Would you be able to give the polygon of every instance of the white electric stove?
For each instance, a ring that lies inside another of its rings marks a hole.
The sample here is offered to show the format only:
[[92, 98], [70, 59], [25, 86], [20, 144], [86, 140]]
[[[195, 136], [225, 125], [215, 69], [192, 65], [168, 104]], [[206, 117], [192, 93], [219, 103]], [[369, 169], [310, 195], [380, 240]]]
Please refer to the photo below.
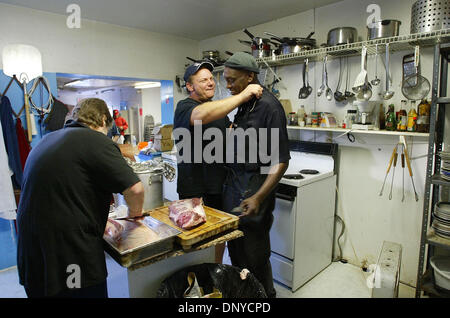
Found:
[[270, 232], [271, 244], [271, 261], [274, 279], [295, 291], [307, 282], [330, 264], [332, 260], [333, 239], [334, 235], [335, 193], [336, 186], [335, 163], [337, 156], [337, 145], [307, 142], [291, 142], [291, 159], [287, 170], [280, 182], [278, 189], [274, 213], [274, 221]]

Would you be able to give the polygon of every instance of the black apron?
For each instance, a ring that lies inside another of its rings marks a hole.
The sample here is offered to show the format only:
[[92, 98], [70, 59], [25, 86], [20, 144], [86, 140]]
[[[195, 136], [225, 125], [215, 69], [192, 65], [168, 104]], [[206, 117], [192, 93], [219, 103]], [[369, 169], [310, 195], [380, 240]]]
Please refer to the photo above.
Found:
[[[273, 217], [272, 213], [275, 203], [275, 189], [261, 203], [257, 215], [241, 217], [239, 221], [239, 229], [244, 232], [244, 236], [240, 238], [227, 242], [229, 254], [233, 265], [239, 267], [249, 269], [258, 279], [264, 287], [268, 295], [274, 294], [272, 275], [269, 258], [271, 253], [269, 232], [273, 221]], [[237, 154], [234, 148], [234, 155], [235, 163], [226, 166], [228, 172], [223, 189], [223, 203], [224, 211], [229, 212], [234, 208], [239, 206], [243, 200], [250, 197], [256, 193], [262, 185], [266, 179], [267, 175], [260, 174], [261, 165], [252, 163], [236, 163]], [[233, 128], [242, 128], [245, 130], [251, 127], [249, 117], [253, 107], [247, 107], [236, 115]], [[246, 143], [246, 153], [248, 153], [248, 143]]]

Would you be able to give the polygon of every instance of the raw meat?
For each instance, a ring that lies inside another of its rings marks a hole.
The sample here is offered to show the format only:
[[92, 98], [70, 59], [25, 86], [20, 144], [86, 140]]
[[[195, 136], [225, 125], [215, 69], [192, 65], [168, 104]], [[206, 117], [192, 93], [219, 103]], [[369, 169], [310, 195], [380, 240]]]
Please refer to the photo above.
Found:
[[169, 206], [169, 216], [172, 221], [177, 226], [183, 229], [191, 229], [205, 222], [206, 222], [206, 215], [203, 208], [203, 202], [202, 198], [194, 198], [190, 199], [179, 200], [172, 202]]
[[124, 252], [130, 250], [147, 245], [158, 240], [159, 239], [159, 235], [140, 221], [132, 220], [116, 220], [108, 219], [108, 223], [105, 230], [104, 238], [120, 252]]

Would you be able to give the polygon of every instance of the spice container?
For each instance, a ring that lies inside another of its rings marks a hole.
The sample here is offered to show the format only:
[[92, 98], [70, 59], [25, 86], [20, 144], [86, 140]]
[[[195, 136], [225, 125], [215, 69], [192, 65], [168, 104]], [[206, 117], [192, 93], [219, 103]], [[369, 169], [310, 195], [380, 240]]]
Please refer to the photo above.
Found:
[[311, 117], [311, 123], [312, 127], [319, 127], [319, 112], [312, 112]]
[[406, 111], [407, 103], [407, 101], [406, 100], [402, 100], [401, 103], [401, 108], [399, 112], [397, 126], [397, 130], [400, 131], [406, 131], [407, 129], [408, 115]]
[[425, 99], [420, 103], [418, 107], [417, 128], [417, 132], [422, 132], [426, 133], [429, 132], [430, 118], [430, 110], [431, 106], [429, 102]]
[[415, 101], [413, 100], [411, 100], [411, 108], [409, 112], [408, 111], [408, 116], [407, 131], [411, 132], [415, 132], [417, 129], [416, 125], [417, 119], [417, 113], [415, 109]]

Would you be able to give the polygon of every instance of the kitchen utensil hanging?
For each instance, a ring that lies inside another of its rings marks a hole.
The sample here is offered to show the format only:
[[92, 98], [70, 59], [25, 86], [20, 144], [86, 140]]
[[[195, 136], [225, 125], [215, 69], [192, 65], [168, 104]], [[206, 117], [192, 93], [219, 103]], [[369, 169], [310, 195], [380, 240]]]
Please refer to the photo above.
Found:
[[308, 91], [308, 87], [306, 85], [306, 69], [307, 65], [306, 64], [306, 59], [303, 64], [302, 78], [303, 80], [303, 87], [300, 88], [298, 96], [299, 99], [306, 99], [309, 95]]
[[405, 97], [410, 100], [422, 100], [427, 96], [430, 91], [431, 86], [429, 81], [424, 77], [420, 73], [419, 62], [420, 64], [420, 47], [416, 45], [415, 50], [415, 58], [414, 63], [416, 71], [415, 74], [410, 75], [403, 81], [402, 86], [402, 92]]
[[391, 91], [389, 87], [389, 79], [390, 81], [389, 73], [390, 61], [389, 63], [390, 58], [389, 43], [386, 43], [386, 60], [385, 67], [386, 71], [385, 84], [386, 89], [385, 91], [381, 93], [381, 97], [385, 100], [388, 100], [392, 98], [394, 94], [394, 91]]
[[[51, 91], [50, 85], [48, 81], [44, 76], [40, 76], [40, 77], [35, 78], [32, 86], [29, 92], [29, 98], [30, 104], [34, 110], [38, 113], [38, 115], [42, 117], [49, 113], [54, 102], [54, 98]], [[48, 99], [46, 103], [41, 103], [40, 107], [36, 105], [33, 101], [32, 97], [35, 91], [39, 84], [42, 84], [46, 89], [48, 93]]]
[[338, 102], [342, 102], [346, 100], [345, 93], [340, 92], [340, 88], [342, 76], [342, 58], [339, 58], [339, 77], [338, 82], [335, 93], [334, 94], [334, 99]]

